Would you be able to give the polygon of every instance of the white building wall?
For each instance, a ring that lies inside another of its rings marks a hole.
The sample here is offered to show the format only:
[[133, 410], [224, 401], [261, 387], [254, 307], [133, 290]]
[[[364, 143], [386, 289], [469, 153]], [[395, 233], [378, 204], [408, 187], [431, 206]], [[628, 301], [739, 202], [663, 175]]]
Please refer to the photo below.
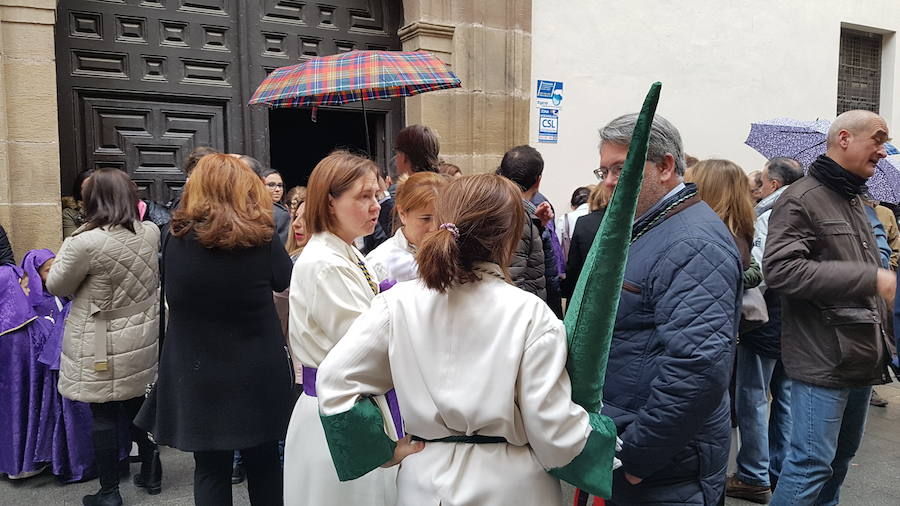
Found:
[[[900, 97], [895, 97], [899, 85], [900, 57], [894, 32], [900, 29], [900, 0], [699, 0], [695, 1], [647, 0], [628, 2], [617, 0], [533, 0], [533, 14], [531, 144], [541, 151], [546, 163], [541, 190], [562, 213], [568, 210], [568, 199], [576, 187], [596, 182], [591, 171], [598, 166], [598, 129], [619, 114], [637, 112], [651, 83], [658, 80], [664, 84], [658, 112], [674, 123], [681, 133], [687, 153], [700, 158], [730, 158], [748, 171], [761, 168], [764, 158], [744, 144], [751, 122], [781, 117], [834, 119], [836, 108], [840, 30], [842, 25], [884, 33], [881, 110], [896, 138], [900, 138]], [[538, 79], [564, 81], [558, 144], [538, 143], [538, 117], [533, 89]]]

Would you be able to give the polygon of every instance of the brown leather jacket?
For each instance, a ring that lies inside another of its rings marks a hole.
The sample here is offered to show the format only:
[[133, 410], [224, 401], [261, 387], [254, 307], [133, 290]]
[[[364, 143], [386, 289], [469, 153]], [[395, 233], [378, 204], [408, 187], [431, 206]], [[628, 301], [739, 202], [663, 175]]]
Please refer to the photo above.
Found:
[[769, 223], [763, 266], [766, 285], [781, 294], [783, 303], [782, 358], [788, 377], [808, 383], [833, 388], [857, 387], [890, 382], [886, 366], [891, 354], [887, 352], [883, 321], [887, 314], [886, 305], [876, 292], [876, 272], [880, 265], [878, 248], [860, 198], [849, 198], [828, 188], [813, 176], [806, 176], [790, 186], [775, 204]]

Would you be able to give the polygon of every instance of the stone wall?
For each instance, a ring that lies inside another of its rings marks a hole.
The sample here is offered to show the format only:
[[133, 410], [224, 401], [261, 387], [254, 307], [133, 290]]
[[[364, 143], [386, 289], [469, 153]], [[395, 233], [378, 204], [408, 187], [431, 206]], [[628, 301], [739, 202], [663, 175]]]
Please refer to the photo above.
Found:
[[531, 0], [404, 0], [404, 13], [407, 24], [399, 31], [404, 50], [428, 50], [442, 58], [462, 80], [462, 88], [428, 93], [406, 99], [406, 124], [422, 123], [436, 129], [441, 139], [441, 154], [444, 159], [461, 167], [465, 174], [494, 171], [503, 155], [510, 147], [528, 142], [530, 88], [531, 84]]
[[0, 222], [9, 234], [18, 262], [26, 250], [34, 248], [58, 248], [61, 238], [59, 159], [54, 31], [56, 0], [0, 0]]

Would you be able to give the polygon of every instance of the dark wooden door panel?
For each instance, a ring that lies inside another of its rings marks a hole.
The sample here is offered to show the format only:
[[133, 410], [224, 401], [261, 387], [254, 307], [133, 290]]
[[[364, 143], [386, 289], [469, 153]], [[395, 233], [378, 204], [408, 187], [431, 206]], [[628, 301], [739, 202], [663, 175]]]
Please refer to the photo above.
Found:
[[91, 168], [114, 167], [125, 170], [146, 193], [147, 197], [159, 202], [166, 202], [172, 199], [182, 186], [184, 178], [180, 168], [193, 147], [204, 145], [220, 146], [225, 144], [225, 103], [196, 103], [182, 97], [161, 97], [156, 101], [117, 95], [113, 93], [78, 95], [80, 121], [84, 126], [80, 140], [86, 151], [86, 166]]
[[[316, 56], [357, 49], [400, 49], [397, 31], [403, 23], [401, 0], [341, 0], [324, 3], [294, 0], [61, 0], [57, 9], [56, 43], [62, 187], [68, 191], [80, 170], [106, 166], [125, 169], [151, 198], [165, 203], [173, 198], [184, 183], [179, 166], [193, 146], [208, 145], [221, 150], [252, 154], [265, 163], [269, 163], [269, 115], [265, 108], [244, 105], [268, 71]], [[379, 119], [376, 155], [385, 164], [390, 140], [403, 121], [401, 100], [367, 103]], [[358, 104], [345, 108], [358, 111]]]

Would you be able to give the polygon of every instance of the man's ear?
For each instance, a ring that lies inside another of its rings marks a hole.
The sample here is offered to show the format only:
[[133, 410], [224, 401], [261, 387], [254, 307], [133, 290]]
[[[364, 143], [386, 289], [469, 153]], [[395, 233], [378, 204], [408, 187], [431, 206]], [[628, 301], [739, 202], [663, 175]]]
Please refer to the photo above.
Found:
[[669, 153], [666, 153], [662, 162], [656, 164], [660, 171], [660, 182], [667, 182], [672, 180], [672, 178], [677, 178], [678, 176], [675, 170], [675, 160], [673, 155]]
[[850, 141], [850, 137], [853, 135], [847, 130], [841, 129], [838, 134], [838, 142], [840, 146], [844, 149], [848, 148]]

